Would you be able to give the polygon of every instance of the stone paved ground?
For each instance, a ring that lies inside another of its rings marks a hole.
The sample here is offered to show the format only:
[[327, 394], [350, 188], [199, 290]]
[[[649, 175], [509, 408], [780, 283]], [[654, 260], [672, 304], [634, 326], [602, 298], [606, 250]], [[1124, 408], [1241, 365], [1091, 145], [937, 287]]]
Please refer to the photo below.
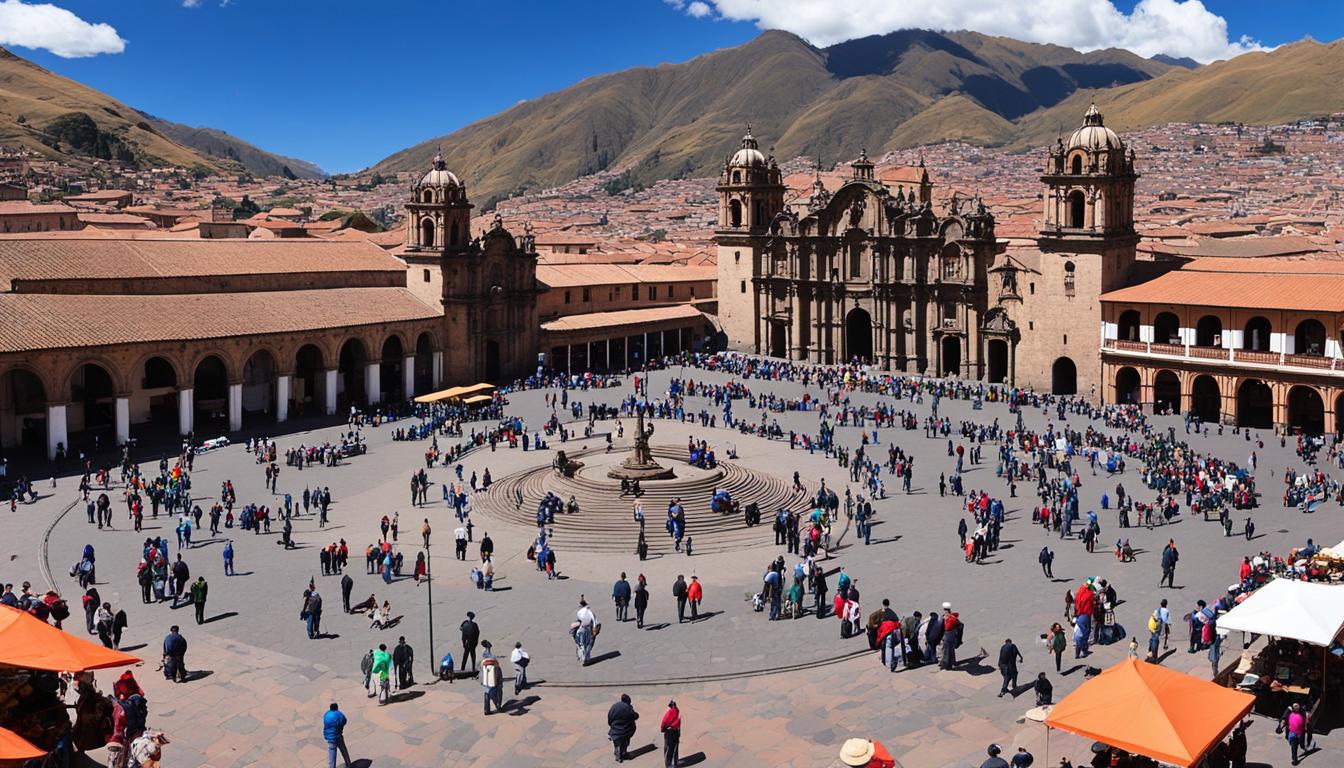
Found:
[[[65, 478], [39, 503], [22, 507], [6, 528], [4, 580], [39, 582], [42, 541], [49, 527], [50, 566], [58, 587], [73, 599], [79, 591], [65, 571], [87, 541], [97, 546], [102, 597], [128, 609], [131, 625], [124, 642], [150, 659], [138, 673], [149, 693], [152, 724], [171, 733], [170, 766], [324, 765], [319, 722], [328, 701], [338, 700], [351, 720], [347, 735], [353, 753], [377, 766], [609, 764], [604, 710], [624, 690], [644, 716], [634, 746], [656, 741], [658, 720], [669, 697], [679, 700], [686, 722], [682, 751], [712, 765], [827, 765], [844, 739], [856, 735], [883, 739], [908, 767], [980, 765], [986, 743], [1027, 744], [1041, 766], [1086, 756], [1086, 743], [1059, 733], [1051, 737], [1048, 764], [1043, 727], [1021, 721], [1032, 694], [1000, 699], [991, 658], [950, 673], [923, 669], [888, 674], [857, 638], [842, 642], [835, 619], [769, 623], [745, 599], [776, 552], [768, 525], [759, 528], [759, 546], [725, 554], [652, 558], [559, 551], [560, 580], [547, 582], [524, 557], [531, 529], [478, 516], [476, 534], [488, 531], [496, 543], [497, 592], [479, 593], [466, 580], [470, 565], [451, 558], [452, 513], [439, 501], [411, 509], [406, 485], [427, 444], [391, 442], [387, 426], [366, 430], [372, 450], [338, 468], [284, 469], [279, 489], [299, 495], [307, 484], [329, 486], [336, 500], [325, 532], [308, 516], [296, 522], [297, 551], [282, 551], [277, 536], [234, 533], [238, 576], [223, 577], [219, 541], [201, 540], [184, 557], [211, 585], [207, 625], [195, 626], [190, 607], [142, 606], [133, 577], [141, 536], [125, 529], [97, 532], [78, 508], [62, 516], [76, 495], [77, 479]], [[1161, 595], [1179, 617], [1200, 597], [1215, 598], [1236, 576], [1236, 564], [1251, 548], [1282, 552], [1309, 536], [1328, 543], [1341, 537], [1336, 509], [1309, 517], [1278, 506], [1279, 476], [1294, 457], [1274, 444], [1260, 451], [1260, 480], [1269, 502], [1255, 516], [1260, 535], [1252, 546], [1209, 523], [1184, 519], [1166, 528], [1125, 532], [1142, 552], [1136, 563], [1119, 564], [1108, 550], [1116, 535], [1114, 512], [1101, 512], [1103, 546], [1090, 556], [1077, 541], [1062, 542], [1029, 525], [1029, 497], [1009, 502], [1003, 549], [983, 565], [964, 564], [956, 543], [957, 500], [937, 496], [937, 474], [950, 469], [945, 440], [925, 440], [922, 431], [881, 430], [879, 450], [891, 439], [917, 457], [914, 494], [882, 499], [872, 546], [855, 545], [847, 533], [834, 561], [858, 579], [867, 614], [886, 596], [902, 614], [952, 601], [968, 626], [963, 658], [1013, 637], [1027, 655], [1022, 681], [1051, 666], [1036, 637], [1063, 614], [1063, 592], [1089, 574], [1108, 577], [1120, 592], [1119, 622], [1138, 632]], [[467, 610], [474, 610], [485, 637], [504, 650], [520, 639], [534, 656], [529, 676], [539, 683], [504, 716], [483, 717], [475, 681], [425, 685], [432, 659], [448, 647], [460, 654], [456, 628]], [[731, 432], [658, 421], [655, 442], [678, 445], [694, 434], [719, 446], [736, 445], [745, 466], [843, 489], [848, 473], [823, 457]], [[389, 586], [362, 571], [362, 547], [376, 539], [379, 517], [400, 510], [408, 572], [424, 517], [434, 526], [434, 655], [428, 649], [427, 589], [407, 579]], [[417, 651], [417, 685], [382, 709], [361, 694], [358, 663], [365, 649], [404, 634]], [[401, 624], [382, 633], [339, 611], [338, 577], [321, 577], [316, 548], [341, 536], [351, 544], [356, 600], [372, 593], [390, 599]], [[262, 472], [238, 446], [199, 458], [193, 478], [198, 496], [213, 495], [223, 479], [233, 479], [240, 502], [277, 503], [262, 487]], [[621, 570], [648, 575], [652, 597], [646, 630], [615, 624], [609, 598], [611, 583]], [[576, 664], [567, 630], [580, 593], [589, 596], [605, 626], [593, 655], [603, 660], [585, 670]], [[154, 673], [161, 636], [176, 621], [191, 644], [187, 666], [210, 675], [176, 686]], [[705, 584], [707, 620], [678, 626], [669, 587], [678, 573], [697, 574]], [[464, 463], [466, 474], [488, 468], [497, 477], [550, 460], [551, 454], [502, 449], [475, 453]], [[325, 639], [310, 642], [298, 617], [302, 589], [312, 576], [326, 598]], [[1286, 766], [1287, 750], [1266, 721], [1251, 730], [1251, 758]], [[1158, 590], [1157, 551], [1172, 536], [1183, 552], [1175, 590]], [[1115, 479], [1083, 477], [1084, 510], [1121, 479], [1129, 492], [1149, 500], [1134, 471]], [[511, 396], [510, 410], [538, 427], [546, 414], [540, 391]], [[1244, 463], [1249, 445], [1229, 432], [1196, 445]], [[943, 405], [952, 418], [1011, 421], [1004, 408], [990, 403], [978, 413], [962, 402]], [[965, 473], [967, 488], [1004, 492], [991, 463]], [[1180, 649], [1164, 663], [1207, 677], [1208, 661]], [[1035, 562], [1042, 541], [1056, 550], [1056, 584], [1045, 580]], [[1307, 764], [1328, 765], [1340, 757], [1338, 737], [1326, 736]], [[338, 428], [279, 436], [281, 448], [329, 438]], [[815, 413], [774, 415], [786, 429], [815, 430]], [[1105, 667], [1125, 654], [1121, 644], [1100, 648], [1086, 663]], [[1052, 676], [1059, 698], [1082, 682], [1079, 670]], [[628, 389], [573, 393], [581, 401], [616, 402]], [[794, 397], [800, 385], [751, 381], [749, 387]], [[149, 532], [172, 537], [171, 524], [148, 521]], [[671, 373], [655, 374], [649, 391], [662, 391]], [[856, 445], [859, 430], [842, 427], [839, 439]], [[451, 469], [435, 467], [430, 478], [448, 482]], [[691, 371], [696, 378], [723, 381], [725, 376]], [[1028, 424], [1039, 429], [1046, 417], [1035, 411]], [[655, 765], [659, 757], [647, 754], [636, 765]], [[661, 510], [649, 510], [654, 532]], [[1178, 420], [1157, 420], [1183, 431]]]

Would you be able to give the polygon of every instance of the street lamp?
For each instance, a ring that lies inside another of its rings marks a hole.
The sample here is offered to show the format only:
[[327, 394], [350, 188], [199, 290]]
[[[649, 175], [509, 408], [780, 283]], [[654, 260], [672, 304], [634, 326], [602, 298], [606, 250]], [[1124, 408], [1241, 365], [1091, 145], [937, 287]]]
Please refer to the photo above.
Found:
[[425, 545], [425, 554], [428, 619], [429, 624], [428, 655], [431, 665], [431, 680], [438, 680], [438, 667], [435, 659], [433, 633], [432, 581], [430, 546], [427, 539]]

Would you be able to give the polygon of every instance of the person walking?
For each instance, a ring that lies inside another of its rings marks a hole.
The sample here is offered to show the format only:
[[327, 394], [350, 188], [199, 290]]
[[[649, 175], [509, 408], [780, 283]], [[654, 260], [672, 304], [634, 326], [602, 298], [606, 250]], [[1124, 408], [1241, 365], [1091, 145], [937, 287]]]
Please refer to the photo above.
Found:
[[642, 629], [644, 625], [644, 618], [648, 603], [649, 597], [645, 575], [639, 574], [634, 592], [634, 605], [636, 613], [637, 628]]
[[1047, 547], [1042, 548], [1038, 558], [1044, 576], [1048, 578], [1053, 579], [1052, 567], [1054, 558], [1054, 553]]
[[1010, 639], [1006, 639], [999, 652], [998, 667], [1003, 679], [1002, 685], [999, 697], [1006, 695], [1017, 688], [1018, 676], [1018, 662], [1024, 660], [1017, 646]]
[[1168, 588], [1174, 588], [1174, 575], [1176, 566], [1179, 559], [1179, 554], [1174, 544], [1174, 540], [1169, 539], [1162, 552], [1161, 561], [1162, 576], [1159, 583], [1159, 588], [1165, 584]]
[[630, 742], [636, 731], [636, 725], [639, 715], [633, 707], [629, 694], [622, 693], [618, 701], [609, 709], [607, 717], [608, 727], [608, 738], [613, 744], [616, 762], [621, 763], [628, 757], [627, 752]]
[[480, 679], [483, 690], [484, 708], [484, 714], [487, 716], [492, 714], [491, 706], [493, 703], [495, 713], [502, 712], [502, 671], [498, 661], [492, 653], [492, 645], [489, 640], [482, 642], [483, 655], [480, 670]]
[[340, 710], [337, 702], [332, 702], [323, 718], [323, 735], [328, 747], [328, 768], [336, 768], [336, 759], [338, 750], [343, 758], [346, 768], [350, 768], [352, 764], [343, 734], [348, 719]]
[[231, 540], [227, 540], [223, 550], [223, 556], [224, 572], [225, 576], [230, 576], [234, 575], [234, 548]]
[[1281, 721], [1280, 727], [1285, 733], [1285, 737], [1290, 747], [1291, 763], [1294, 767], [1299, 764], [1299, 749], [1305, 747], [1307, 723], [1306, 716], [1302, 711], [1301, 703], [1293, 703]]
[[591, 653], [599, 628], [595, 617], [582, 594], [579, 601], [579, 608], [576, 613], [576, 620], [572, 628], [572, 632], [577, 648], [578, 659], [582, 666], [587, 666], [590, 662]]
[[321, 634], [320, 624], [322, 611], [322, 598], [315, 588], [308, 595], [306, 611], [307, 611], [307, 634], [310, 639], [317, 639]]
[[510, 657], [510, 661], [514, 668], [515, 672], [515, 696], [519, 696], [528, 685], [526, 674], [527, 667], [530, 662], [530, 655], [523, 647], [521, 642], [516, 642]]
[[1054, 656], [1057, 673], [1062, 673], [1062, 656], [1067, 647], [1067, 637], [1065, 632], [1061, 625], [1057, 622], [1052, 625], [1047, 641], [1048, 651]]
[[191, 599], [194, 605], [196, 622], [199, 626], [205, 622], [204, 613], [208, 592], [208, 585], [203, 575], [198, 577], [197, 581], [192, 584], [190, 590]]
[[683, 623], [685, 619], [685, 610], [687, 602], [687, 590], [688, 588], [683, 575], [679, 574], [672, 588], [672, 592], [677, 604], [678, 622]]
[[687, 599], [690, 605], [692, 623], [698, 619], [698, 609], [703, 597], [703, 588], [697, 576], [693, 575], [691, 582], [687, 588]]
[[679, 763], [679, 745], [682, 726], [681, 714], [675, 700], [669, 700], [668, 709], [661, 720], [660, 729], [663, 735], [664, 747], [664, 758], [665, 768], [676, 768]]
[[630, 585], [626, 579], [626, 575], [623, 571], [613, 586], [612, 596], [616, 610], [616, 619], [618, 623], [628, 620], [628, 612], [631, 595], [631, 589]]
[[461, 669], [465, 672], [468, 658], [470, 658], [473, 672], [477, 669], [476, 649], [480, 639], [480, 629], [475, 620], [475, 613], [469, 611], [466, 615], [466, 619], [461, 623], [460, 628], [463, 651], [461, 661]]

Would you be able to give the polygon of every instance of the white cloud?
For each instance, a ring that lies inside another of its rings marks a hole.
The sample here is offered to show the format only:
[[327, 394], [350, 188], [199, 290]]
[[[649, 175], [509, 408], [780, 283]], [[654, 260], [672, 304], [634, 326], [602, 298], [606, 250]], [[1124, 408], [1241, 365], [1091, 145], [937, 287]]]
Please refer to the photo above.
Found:
[[200, 6], [202, 0], [182, 0], [183, 7], [190, 8], [195, 8]]
[[14, 0], [0, 0], [0, 45], [47, 50], [60, 57], [75, 58], [122, 52], [126, 43], [113, 27], [105, 23], [89, 23], [68, 10], [47, 3], [35, 4]]
[[1201, 0], [1140, 0], [1131, 13], [1124, 14], [1109, 0], [978, 0], [971, 2], [915, 3], [892, 0], [697, 0], [688, 4], [680, 0], [666, 0], [671, 5], [699, 18], [713, 11], [725, 19], [755, 21], [759, 27], [791, 31], [820, 46], [901, 29], [922, 28], [942, 31], [967, 29], [1031, 42], [1060, 44], [1084, 51], [1112, 47], [1124, 48], [1145, 57], [1161, 53], [1207, 62], [1265, 48], [1249, 37], [1229, 40], [1226, 20], [1207, 9]]

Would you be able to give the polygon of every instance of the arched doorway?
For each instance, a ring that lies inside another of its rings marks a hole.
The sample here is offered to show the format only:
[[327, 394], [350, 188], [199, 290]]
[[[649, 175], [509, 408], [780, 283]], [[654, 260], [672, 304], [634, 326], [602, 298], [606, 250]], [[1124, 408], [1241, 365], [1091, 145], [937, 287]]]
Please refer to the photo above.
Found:
[[1217, 347], [1221, 345], [1222, 338], [1222, 319], [1214, 315], [1205, 315], [1198, 320], [1196, 327], [1196, 345], [1202, 347]]
[[987, 357], [988, 381], [992, 384], [1006, 383], [1008, 379], [1008, 343], [1001, 339], [990, 339], [987, 344]]
[[1250, 351], [1258, 351], [1269, 352], [1270, 346], [1272, 327], [1268, 319], [1257, 315], [1247, 322], [1244, 328], [1242, 349]]
[[1131, 367], [1123, 367], [1116, 372], [1116, 402], [1120, 404], [1139, 404], [1141, 400], [1141, 380], [1138, 371]]
[[1309, 435], [1318, 435], [1324, 431], [1324, 404], [1319, 392], [1313, 387], [1299, 385], [1292, 387], [1288, 395], [1288, 422], [1289, 426]]
[[421, 221], [421, 245], [426, 248], [433, 248], [435, 245], [435, 228], [433, 220], [429, 218], [426, 218]]
[[1273, 398], [1271, 388], [1264, 382], [1257, 379], [1249, 379], [1242, 382], [1238, 389], [1237, 398], [1237, 425], [1245, 428], [1270, 429], [1273, 423]]
[[1121, 313], [1118, 323], [1118, 339], [1128, 341], [1140, 341], [1140, 332], [1141, 318], [1140, 313], [1136, 310], [1127, 310]]
[[1162, 312], [1157, 315], [1154, 321], [1154, 342], [1161, 344], [1181, 344], [1179, 319], [1175, 314], [1168, 312]]
[[277, 388], [276, 384], [277, 372], [277, 362], [268, 350], [258, 350], [249, 357], [243, 368], [242, 412], [244, 421], [253, 421], [257, 423], [265, 423], [275, 420], [277, 413]]
[[846, 353], [849, 360], [858, 359], [865, 362], [871, 361], [873, 356], [873, 339], [871, 315], [864, 309], [860, 307], [855, 307], [846, 315]]
[[1085, 227], [1085, 194], [1080, 190], [1076, 190], [1069, 194], [1069, 225], [1071, 228], [1080, 229]]
[[388, 337], [382, 346], [380, 362], [380, 390], [383, 402], [393, 404], [401, 403], [406, 399], [404, 391], [404, 356], [403, 347], [400, 337], [394, 334]]
[[414, 359], [414, 393], [407, 393], [408, 396], [427, 393], [433, 388], [433, 343], [431, 335], [427, 332], [423, 332], [417, 338]]
[[1157, 373], [1154, 379], [1154, 413], [1181, 414], [1181, 384], [1179, 378], [1173, 371], [1163, 370]]
[[1294, 354], [1303, 355], [1320, 356], [1325, 354], [1325, 347], [1326, 333], [1324, 325], [1315, 319], [1307, 319], [1297, 325], [1294, 336]]
[[140, 387], [143, 395], [148, 401], [147, 426], [150, 432], [176, 435], [179, 424], [178, 396], [177, 392], [178, 380], [176, 369], [166, 358], [155, 356], [146, 360], [141, 371]]
[[67, 410], [68, 428], [69, 433], [87, 433], [91, 439], [95, 435], [108, 441], [100, 445], [112, 445], [115, 438], [113, 433], [115, 400], [114, 387], [111, 375], [104, 367], [95, 363], [88, 363], [78, 367], [71, 380], [71, 397], [73, 408]]
[[343, 406], [362, 406], [366, 403], [365, 374], [367, 355], [363, 342], [355, 337], [346, 341], [340, 349], [338, 361], [338, 403]]
[[43, 457], [46, 446], [46, 408], [47, 398], [44, 385], [37, 375], [27, 369], [15, 368], [0, 375], [0, 454], [33, 457]]
[[1215, 378], [1208, 375], [1200, 375], [1193, 381], [1191, 389], [1191, 409], [1200, 420], [1206, 423], [1218, 423], [1221, 418], [1221, 409], [1222, 405], [1220, 388]]
[[499, 343], [493, 339], [488, 339], [485, 344], [485, 377], [488, 382], [496, 382], [500, 380], [501, 376], [501, 356]]
[[321, 413], [324, 403], [325, 372], [326, 366], [323, 354], [320, 348], [312, 344], [304, 344], [295, 354], [295, 373], [291, 380], [290, 397], [295, 406], [291, 410], [293, 415], [302, 416], [308, 413]]
[[961, 338], [956, 336], [945, 336], [940, 340], [941, 362], [940, 376], [961, 376]]
[[785, 358], [788, 356], [787, 349], [787, 326], [785, 322], [780, 320], [771, 320], [768, 330], [769, 336], [769, 356], [777, 358]]
[[217, 355], [209, 355], [198, 363], [193, 375], [194, 431], [198, 434], [212, 430], [223, 432], [227, 430], [229, 425], [228, 412], [228, 376], [226, 364]]
[[1056, 395], [1073, 395], [1077, 393], [1077, 372], [1075, 363], [1068, 357], [1060, 357], [1055, 360], [1052, 366], [1052, 392]]
[[732, 199], [729, 203], [729, 222], [731, 227], [737, 228], [742, 226], [742, 206], [740, 201]]

